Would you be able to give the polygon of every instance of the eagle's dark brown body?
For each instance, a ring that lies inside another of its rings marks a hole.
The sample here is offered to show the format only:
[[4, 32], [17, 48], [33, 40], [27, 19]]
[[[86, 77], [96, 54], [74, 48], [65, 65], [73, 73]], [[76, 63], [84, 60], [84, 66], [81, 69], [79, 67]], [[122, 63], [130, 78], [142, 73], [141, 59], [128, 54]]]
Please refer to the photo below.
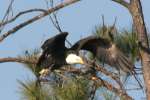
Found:
[[65, 32], [60, 34], [59, 34], [55, 36], [54, 37], [49, 39], [45, 41], [41, 48], [42, 48], [43, 52], [41, 56], [40, 56], [38, 61], [37, 66], [41, 66], [43, 68], [50, 68], [51, 70], [56, 69], [66, 64], [66, 61], [65, 61], [67, 49], [65, 46], [65, 42], [66, 36], [69, 34]]

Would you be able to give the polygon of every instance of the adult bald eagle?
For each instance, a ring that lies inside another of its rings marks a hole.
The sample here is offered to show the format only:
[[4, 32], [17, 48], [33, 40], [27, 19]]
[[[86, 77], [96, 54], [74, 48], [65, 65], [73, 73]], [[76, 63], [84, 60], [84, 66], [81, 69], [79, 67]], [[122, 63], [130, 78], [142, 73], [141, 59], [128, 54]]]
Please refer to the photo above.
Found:
[[118, 70], [122, 69], [121, 70], [128, 73], [131, 73], [134, 69], [135, 68], [131, 61], [119, 50], [115, 44], [108, 40], [100, 37], [94, 36], [90, 36], [82, 39], [78, 41], [70, 48], [66, 48], [65, 45], [65, 40], [68, 34], [67, 32], [63, 32], [45, 41], [43, 45], [41, 47], [43, 51], [43, 52], [39, 59], [37, 64], [38, 66], [42, 66], [44, 68], [50, 68], [51, 70], [56, 69], [62, 66], [62, 65], [69, 64], [79, 63], [83, 64], [83, 62], [82, 58], [78, 56], [74, 53], [72, 53], [72, 51], [77, 53], [81, 50], [86, 50], [91, 52], [97, 58], [103, 61], [107, 64], [114, 67]]
[[[92, 36], [87, 37], [82, 39], [78, 41], [70, 48], [66, 48], [65, 45], [65, 40], [68, 34], [67, 32], [63, 32], [45, 41], [41, 48], [42, 48], [43, 52], [38, 61], [37, 66], [41, 66], [43, 68], [40, 73], [41, 74], [46, 73], [50, 70], [48, 69], [52, 70], [57, 69], [64, 65], [71, 64], [76, 64], [76, 63], [80, 64], [84, 64], [83, 59], [75, 54], [81, 50], [86, 50], [91, 52], [97, 58], [103, 61], [107, 64], [111, 66], [116, 68], [117, 70], [121, 70], [127, 73], [131, 74], [135, 76], [135, 72], [133, 63], [123, 54], [115, 44], [108, 40], [100, 37]], [[136, 77], [134, 78], [139, 82]], [[76, 53], [72, 53], [72, 51], [75, 52], [77, 52]], [[139, 84], [140, 86], [140, 83]]]
[[127, 73], [130, 73], [135, 70], [133, 69], [135, 68], [132, 62], [119, 50], [115, 44], [110, 41], [106, 39], [95, 36], [90, 36], [82, 39], [78, 41], [70, 48], [66, 48], [65, 45], [65, 40], [68, 34], [67, 32], [63, 32], [45, 41], [43, 45], [41, 47], [43, 51], [43, 52], [38, 61], [37, 66], [42, 66], [42, 68], [50, 68], [51, 70], [59, 68], [63, 65], [68, 64], [74, 64], [76, 63], [83, 64], [83, 62], [82, 58], [78, 56], [74, 53], [72, 53], [72, 51], [77, 53], [81, 50], [86, 50], [91, 52], [97, 58], [103, 61], [107, 64], [111, 66], [116, 68], [117, 70], [121, 70]]
[[65, 40], [68, 34], [67, 32], [63, 32], [45, 41], [43, 45], [41, 47], [43, 51], [41, 57], [40, 55], [39, 59], [37, 63], [37, 66], [43, 67], [39, 69], [43, 69], [40, 72], [41, 76], [43, 74], [45, 74], [49, 72], [49, 70], [52, 70], [57, 69], [64, 65], [71, 64], [83, 64], [83, 62], [82, 58], [73, 53], [72, 53], [70, 49], [65, 47]]

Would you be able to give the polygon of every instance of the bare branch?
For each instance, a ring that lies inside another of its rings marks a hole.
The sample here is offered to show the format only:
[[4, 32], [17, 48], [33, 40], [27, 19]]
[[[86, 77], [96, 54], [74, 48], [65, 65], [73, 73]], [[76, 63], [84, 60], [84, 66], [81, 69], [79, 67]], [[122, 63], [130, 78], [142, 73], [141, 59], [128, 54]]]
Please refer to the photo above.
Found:
[[7, 24], [12, 22], [16, 20], [16, 19], [22, 15], [33, 12], [37, 11], [35, 12], [46, 12], [46, 10], [42, 9], [38, 9], [34, 8], [36, 9], [31, 9], [24, 11], [20, 12], [14, 17], [13, 18], [1, 23], [0, 22], [0, 27]]
[[123, 86], [123, 85], [120, 81], [119, 77], [114, 75], [110, 72], [106, 70], [106, 69], [99, 65], [95, 62], [92, 62], [92, 65], [90, 61], [86, 61], [88, 62], [87, 66], [95, 66], [93, 67], [97, 70], [95, 71], [99, 71], [103, 73], [104, 74], [109, 77], [117, 83], [120, 87], [121, 89]]
[[106, 81], [102, 80], [101, 78], [97, 77], [99, 79], [94, 82], [99, 86], [103, 86], [109, 90], [114, 92], [115, 93], [119, 96], [126, 100], [134, 100], [125, 92], [124, 92], [121, 90], [115, 87]]
[[96, 67], [95, 69], [98, 71], [101, 71], [103, 73], [107, 76], [108, 76], [114, 80], [119, 80], [119, 77], [115, 76], [111, 73], [109, 72], [101, 66], [100, 66], [96, 64], [95, 68]]
[[[51, 15], [49, 15], [49, 18], [52, 23], [57, 30], [61, 33], [62, 31], [58, 29], [55, 19], [54, 21]], [[47, 8], [48, 10], [49, 8], [49, 1], [50, 3], [50, 7], [53, 8], [54, 7], [53, 4], [53, 0], [47, 1], [49, 0], [45, 0]], [[54, 11], [52, 14], [53, 15], [55, 15]]]
[[[54, 12], [52, 13], [53, 17], [50, 15], [49, 14], [49, 18], [52, 23], [57, 30], [61, 33], [62, 33], [62, 30], [59, 24], [58, 17], [57, 19], [57, 14]], [[53, 5], [53, 2], [54, 4], [53, 0], [50, 0], [50, 2], [51, 6], [50, 4], [51, 8], [55, 7]], [[48, 10], [49, 8], [49, 4], [47, 0], [45, 0], [47, 7]], [[72, 46], [72, 45], [66, 38], [66, 42], [70, 45], [68, 46]], [[53, 18], [54, 16], [54, 20]]]
[[109, 72], [105, 69], [102, 67], [98, 65], [94, 66], [97, 68], [95, 68], [96, 70], [101, 72], [107, 76], [108, 76], [115, 81], [116, 81], [116, 82], [120, 87], [121, 89], [123, 86], [124, 85], [120, 82], [119, 77], [116, 76]]
[[[14, 0], [11, 0], [11, 1], [6, 11], [6, 13], [5, 13], [3, 18], [1, 22], [2, 23], [8, 20], [10, 12], [12, 12], [13, 15], [12, 8], [12, 6], [14, 2]], [[5, 26], [3, 25], [1, 26], [0, 24], [0, 33], [1, 33]]]
[[5, 58], [0, 58], [0, 63], [13, 62], [25, 63], [36, 64], [36, 61], [31, 61], [31, 60], [19, 57], [17, 58], [18, 57], [14, 58], [12, 57], [9, 57]]
[[9, 12], [12, 10], [12, 6], [14, 2], [14, 0], [11, 0], [11, 1], [8, 7], [4, 16], [2, 20], [2, 22], [6, 19], [7, 19]]
[[120, 4], [125, 7], [128, 8], [129, 8], [129, 5], [131, 5], [127, 2], [123, 0], [111, 0], [113, 1]]
[[10, 35], [16, 32], [27, 25], [28, 25], [46, 16], [53, 12], [58, 10], [64, 7], [79, 1], [81, 0], [68, 0], [66, 1], [62, 2], [64, 3], [59, 4], [56, 6], [47, 10], [47, 11], [32, 18], [16, 26], [7, 32], [1, 35], [0, 38], [0, 42], [1, 42]]
[[[59, 22], [57, 16], [57, 12], [54, 12], [52, 13], [53, 17], [50, 15], [49, 16], [50, 19], [56, 29], [61, 33], [62, 31], [61, 26], [60, 28]], [[50, 7], [53, 8], [54, 6], [54, 1], [52, 0], [48, 1], [50, 2]], [[45, 0], [47, 6], [47, 10], [49, 8], [49, 4], [47, 0]], [[53, 18], [54, 18], [54, 19], [53, 20]]]
[[129, 91], [134, 91], [141, 90], [141, 88], [129, 88], [125, 90]]

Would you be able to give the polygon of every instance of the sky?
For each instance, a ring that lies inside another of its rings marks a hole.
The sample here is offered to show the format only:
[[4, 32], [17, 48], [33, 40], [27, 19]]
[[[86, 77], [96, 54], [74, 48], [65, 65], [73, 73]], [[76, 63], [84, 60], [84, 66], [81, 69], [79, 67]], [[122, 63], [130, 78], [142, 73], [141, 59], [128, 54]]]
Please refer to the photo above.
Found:
[[[100, 25], [102, 22], [101, 16], [104, 15], [105, 19], [105, 23], [109, 25], [112, 25], [116, 16], [117, 20], [116, 26], [121, 30], [130, 28], [132, 25], [132, 20], [130, 15], [126, 8], [123, 7], [118, 4], [113, 2], [110, 0], [82, 0], [82, 1], [69, 6], [59, 10], [58, 14], [58, 18], [61, 28], [62, 26], [63, 31], [66, 31], [70, 33], [68, 37], [67, 37], [70, 42], [73, 43], [83, 37], [90, 35], [96, 25]], [[23, 51], [28, 50], [32, 50], [36, 48], [39, 48], [46, 39], [50, 37], [55, 35], [58, 32], [49, 19], [49, 17], [46, 17], [29, 25], [20, 30], [14, 34], [10, 36], [1, 43], [0, 44], [0, 57], [15, 57], [19, 55], [23, 54]], [[0, 65], [0, 96], [2, 100], [20, 100], [19, 87], [17, 80], [25, 80], [34, 78], [34, 77], [30, 71], [21, 64], [17, 63], [3, 63], [1, 64]], [[15, 0], [13, 7], [13, 13], [14, 15], [21, 11], [34, 8], [46, 8], [46, 5], [45, 0]], [[148, 0], [141, 0], [142, 2], [144, 15], [147, 28], [150, 29], [150, 12], [149, 14], [150, 5], [149, 7], [150, 1]], [[6, 26], [2, 33], [3, 33], [10, 29], [15, 25], [17, 25], [22, 22], [40, 13], [35, 13], [33, 14], [28, 14], [21, 17], [11, 24]], [[2, 19], [4, 15], [10, 1], [11, 0], [0, 0], [0, 20]], [[57, 0], [60, 1], [62, 0]]]

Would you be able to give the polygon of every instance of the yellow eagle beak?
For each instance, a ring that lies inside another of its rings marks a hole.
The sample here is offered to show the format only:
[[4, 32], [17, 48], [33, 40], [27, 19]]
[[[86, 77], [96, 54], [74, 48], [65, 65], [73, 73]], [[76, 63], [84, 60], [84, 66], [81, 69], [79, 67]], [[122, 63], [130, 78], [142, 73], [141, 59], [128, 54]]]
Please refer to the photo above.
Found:
[[82, 64], [84, 64], [84, 62], [82, 58], [79, 63]]

